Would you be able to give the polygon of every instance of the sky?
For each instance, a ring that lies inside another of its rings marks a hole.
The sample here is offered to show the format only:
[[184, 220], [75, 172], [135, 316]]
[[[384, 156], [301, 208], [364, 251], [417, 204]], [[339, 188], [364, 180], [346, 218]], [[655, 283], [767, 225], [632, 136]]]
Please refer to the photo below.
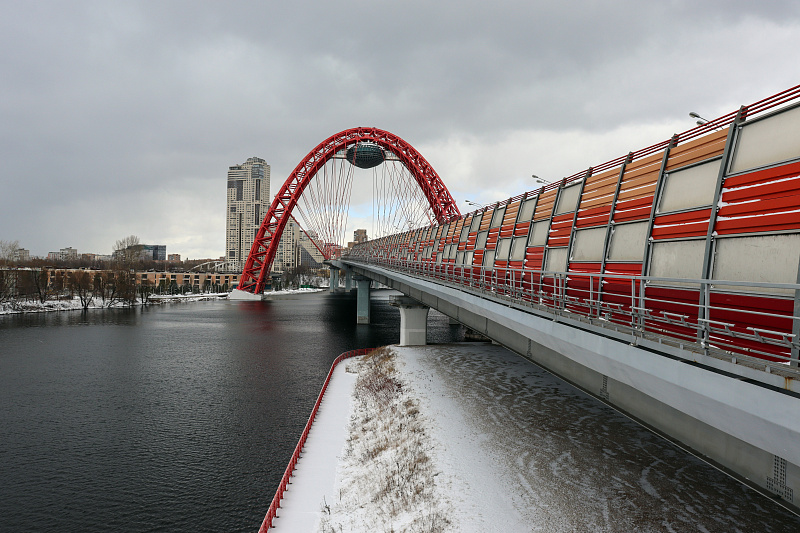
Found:
[[255, 155], [270, 163], [273, 195], [300, 161], [322, 140], [349, 127], [372, 126], [390, 131], [413, 145], [435, 169], [465, 213], [465, 199], [487, 204], [535, 188], [531, 174], [552, 181], [663, 140], [694, 126], [690, 110], [711, 119], [800, 83], [800, 1], [658, 1], [405, 1], [276, 2], [210, 1], [0, 1], [0, 240], [16, 240], [38, 257], [67, 246], [94, 253], [110, 253], [116, 240], [132, 235], [187, 258], [215, 258], [224, 254], [227, 169]]

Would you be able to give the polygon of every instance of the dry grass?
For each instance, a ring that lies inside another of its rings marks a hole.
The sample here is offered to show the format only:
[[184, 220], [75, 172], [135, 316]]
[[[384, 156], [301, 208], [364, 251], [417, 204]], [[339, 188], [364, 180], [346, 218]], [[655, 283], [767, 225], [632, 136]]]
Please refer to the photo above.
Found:
[[431, 448], [418, 402], [398, 376], [395, 355], [390, 348], [382, 348], [349, 365], [348, 370], [358, 372], [354, 393], [354, 413], [349, 424], [349, 436], [343, 460], [344, 468], [337, 501], [322, 503], [321, 532], [336, 533], [346, 531], [407, 532], [440, 532], [449, 530], [448, 505], [444, 503], [436, 484], [435, 470], [429, 453]]

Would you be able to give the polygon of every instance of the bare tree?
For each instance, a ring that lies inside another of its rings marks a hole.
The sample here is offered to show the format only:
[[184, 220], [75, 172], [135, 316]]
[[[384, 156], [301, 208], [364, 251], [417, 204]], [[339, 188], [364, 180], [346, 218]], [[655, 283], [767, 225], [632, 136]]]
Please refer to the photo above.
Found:
[[19, 270], [17, 280], [18, 284], [17, 287], [19, 295], [27, 297], [33, 297], [41, 303], [45, 303], [51, 295], [51, 291], [49, 285], [49, 272], [44, 268], [34, 267], [23, 270]]
[[80, 299], [83, 309], [87, 309], [92, 302], [94, 293], [94, 286], [92, 276], [86, 271], [74, 271], [69, 274], [67, 283], [71, 292], [77, 294]]
[[109, 277], [107, 272], [95, 272], [93, 280], [93, 291], [95, 296], [99, 296], [101, 298], [103, 306], [105, 306], [106, 299], [107, 295], [108, 285], [109, 285], [108, 280]]
[[116, 241], [114, 248], [113, 255], [115, 261], [121, 268], [130, 269], [135, 267], [142, 259], [142, 246], [138, 237], [133, 234], [120, 240]]
[[142, 306], [145, 305], [149, 302], [149, 299], [153, 292], [153, 287], [149, 280], [143, 278], [138, 288]]
[[0, 266], [0, 303], [4, 302], [12, 298], [15, 287], [15, 282], [16, 272]]
[[8, 241], [0, 240], [0, 264], [9, 264], [13, 262], [15, 257], [16, 252], [19, 250], [19, 245], [18, 241]]

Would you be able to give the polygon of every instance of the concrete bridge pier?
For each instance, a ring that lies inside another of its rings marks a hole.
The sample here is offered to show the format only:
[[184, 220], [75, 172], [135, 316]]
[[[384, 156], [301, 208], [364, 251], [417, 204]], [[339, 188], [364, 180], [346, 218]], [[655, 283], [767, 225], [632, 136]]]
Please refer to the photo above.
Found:
[[356, 276], [355, 279], [357, 286], [357, 324], [370, 324], [370, 295], [371, 279], [361, 276]]
[[331, 266], [330, 269], [330, 275], [329, 292], [335, 292], [338, 287], [339, 283], [339, 269], [335, 267]]
[[399, 308], [401, 317], [400, 332], [400, 346], [405, 346], [426, 345], [427, 341], [427, 318], [429, 310], [428, 306], [424, 305], [409, 297], [405, 296], [396, 296], [391, 298], [390, 305]]
[[349, 293], [352, 290], [353, 274], [352, 270], [348, 269], [347, 269], [343, 272], [345, 272], [345, 291]]

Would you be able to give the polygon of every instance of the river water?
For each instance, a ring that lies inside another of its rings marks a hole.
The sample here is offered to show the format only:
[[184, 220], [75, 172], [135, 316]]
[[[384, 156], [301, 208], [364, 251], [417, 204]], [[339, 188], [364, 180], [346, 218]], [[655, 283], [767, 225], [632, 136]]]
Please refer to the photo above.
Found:
[[[399, 342], [399, 312], [384, 301], [372, 300], [372, 326], [356, 326], [355, 298], [349, 295], [320, 293], [267, 302], [208, 302], [178, 303], [126, 310], [97, 310], [0, 316], [0, 532], [28, 531], [251, 532], [257, 531], [333, 359], [343, 351]], [[448, 325], [446, 317], [432, 313], [432, 339], [442, 342], [459, 339], [461, 327]]]
[[[0, 316], [0, 532], [62, 531], [67, 532], [250, 532], [257, 531], [333, 359], [342, 351], [394, 343], [399, 340], [399, 313], [376, 290], [370, 326], [357, 326], [354, 295], [320, 293], [267, 302], [235, 302], [221, 301], [167, 304], [127, 310], [97, 310]], [[614, 432], [610, 435], [591, 429], [617, 423], [621, 416], [587, 399], [588, 405], [576, 405], [578, 419], [597, 418], [595, 426], [580, 423], [583, 440], [612, 439], [608, 447], [638, 449], [653, 438], [645, 432]], [[676, 455], [677, 473], [661, 466], [651, 474], [663, 479], [664, 497], [681, 500], [689, 489], [701, 495], [717, 489], [701, 474], [688, 486], [680, 465], [697, 470], [698, 461], [659, 439], [659, 455]], [[798, 531], [796, 518], [766, 499], [748, 496], [716, 508], [718, 528], [696, 530], [732, 531], [727, 515], [752, 511], [775, 518], [775, 530]], [[428, 342], [462, 341], [463, 327], [449, 325], [446, 316], [430, 311]], [[576, 401], [553, 385], [555, 377], [544, 384], [532, 384], [530, 393], [549, 398], [549, 403]], [[562, 420], [564, 408], [543, 409], [539, 418]], [[578, 469], [563, 474], [580, 483], [585, 473]], [[752, 492], [730, 480], [732, 491]], [[542, 439], [520, 434], [517, 438], [534, 442]]]

